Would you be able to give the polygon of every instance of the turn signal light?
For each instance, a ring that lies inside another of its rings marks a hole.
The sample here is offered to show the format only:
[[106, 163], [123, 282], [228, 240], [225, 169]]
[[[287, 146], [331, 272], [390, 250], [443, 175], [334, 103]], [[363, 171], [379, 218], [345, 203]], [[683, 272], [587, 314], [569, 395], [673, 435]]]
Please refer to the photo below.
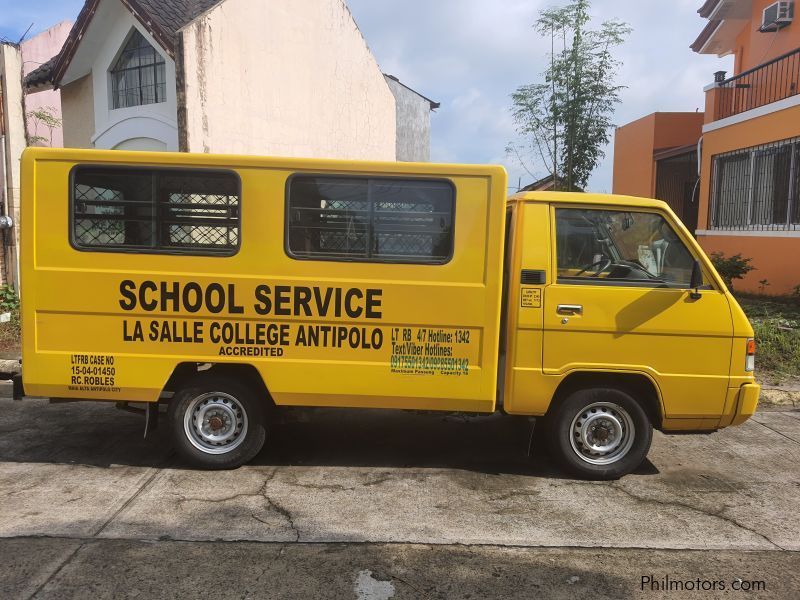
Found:
[[745, 371], [749, 372], [753, 372], [755, 369], [755, 362], [756, 344], [755, 339], [751, 338], [747, 340], [746, 349], [746, 362]]

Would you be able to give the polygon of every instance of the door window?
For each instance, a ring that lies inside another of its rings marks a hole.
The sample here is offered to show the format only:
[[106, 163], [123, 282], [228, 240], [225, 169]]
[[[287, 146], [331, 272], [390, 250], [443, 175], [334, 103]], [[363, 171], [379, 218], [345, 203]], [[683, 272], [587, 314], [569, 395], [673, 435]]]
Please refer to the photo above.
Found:
[[612, 285], [626, 285], [630, 284], [661, 287], [689, 288], [695, 259], [669, 223], [660, 215], [655, 213], [565, 208], [556, 210], [556, 229], [558, 280], [564, 283], [592, 283]]

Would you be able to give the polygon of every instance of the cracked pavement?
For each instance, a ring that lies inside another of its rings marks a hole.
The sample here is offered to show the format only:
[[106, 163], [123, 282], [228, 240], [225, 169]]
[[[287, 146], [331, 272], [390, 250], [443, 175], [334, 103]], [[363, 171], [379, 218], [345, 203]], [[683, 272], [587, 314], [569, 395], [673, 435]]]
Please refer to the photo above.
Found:
[[[567, 478], [544, 456], [527, 457], [531, 425], [527, 419], [370, 411], [289, 411], [271, 429], [267, 446], [252, 464], [232, 472], [204, 472], [186, 468], [173, 453], [163, 431], [152, 440], [141, 440], [143, 419], [101, 403], [49, 404], [45, 401], [0, 399], [0, 494], [5, 516], [0, 522], [0, 553], [12, 558], [0, 576], [0, 597], [84, 597], [88, 588], [97, 597], [146, 594], [164, 596], [164, 585], [183, 591], [173, 596], [198, 594], [193, 578], [207, 579], [221, 597], [359, 597], [368, 592], [383, 597], [516, 597], [545, 592], [552, 597], [575, 597], [588, 590], [598, 598], [640, 596], [639, 579], [644, 574], [766, 579], [770, 598], [800, 588], [800, 411], [760, 412], [747, 424], [708, 436], [655, 436], [649, 459], [637, 473], [616, 482], [585, 482]], [[192, 562], [206, 561], [200, 576], [191, 570]]]

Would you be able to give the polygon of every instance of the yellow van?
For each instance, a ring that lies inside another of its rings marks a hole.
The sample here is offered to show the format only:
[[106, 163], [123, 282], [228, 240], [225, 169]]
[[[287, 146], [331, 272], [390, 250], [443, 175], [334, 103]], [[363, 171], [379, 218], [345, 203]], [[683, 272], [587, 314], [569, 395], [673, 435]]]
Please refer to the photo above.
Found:
[[493, 413], [540, 417], [551, 454], [570, 472], [586, 478], [613, 479], [635, 470], [648, 453], [653, 430], [707, 432], [742, 423], [755, 412], [760, 389], [753, 377], [753, 328], [697, 243], [664, 202], [593, 194], [523, 193], [506, 199], [507, 177], [502, 167], [360, 162], [110, 151], [30, 149], [23, 156], [21, 278], [24, 394], [43, 397], [145, 403], [148, 429], [166, 404], [175, 446], [188, 461], [209, 468], [233, 468], [251, 460], [263, 447], [273, 407], [352, 407]]

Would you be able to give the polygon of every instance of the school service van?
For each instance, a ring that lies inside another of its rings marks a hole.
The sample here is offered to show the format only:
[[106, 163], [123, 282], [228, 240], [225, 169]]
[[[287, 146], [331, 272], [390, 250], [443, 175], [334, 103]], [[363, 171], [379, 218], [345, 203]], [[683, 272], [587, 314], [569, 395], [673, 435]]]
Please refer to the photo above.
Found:
[[708, 432], [744, 422], [756, 409], [760, 389], [754, 379], [753, 328], [701, 249], [666, 204], [653, 200], [592, 194], [522, 193], [506, 199], [507, 177], [502, 167], [358, 162], [111, 151], [28, 149], [22, 163], [21, 272], [24, 394], [32, 396], [145, 404], [149, 428], [165, 404], [176, 449], [189, 461], [208, 468], [233, 468], [250, 460], [263, 448], [275, 407], [351, 407], [492, 413], [538, 417], [551, 454], [569, 471], [587, 478], [616, 478], [632, 471], [646, 458], [654, 428], [667, 432]]

